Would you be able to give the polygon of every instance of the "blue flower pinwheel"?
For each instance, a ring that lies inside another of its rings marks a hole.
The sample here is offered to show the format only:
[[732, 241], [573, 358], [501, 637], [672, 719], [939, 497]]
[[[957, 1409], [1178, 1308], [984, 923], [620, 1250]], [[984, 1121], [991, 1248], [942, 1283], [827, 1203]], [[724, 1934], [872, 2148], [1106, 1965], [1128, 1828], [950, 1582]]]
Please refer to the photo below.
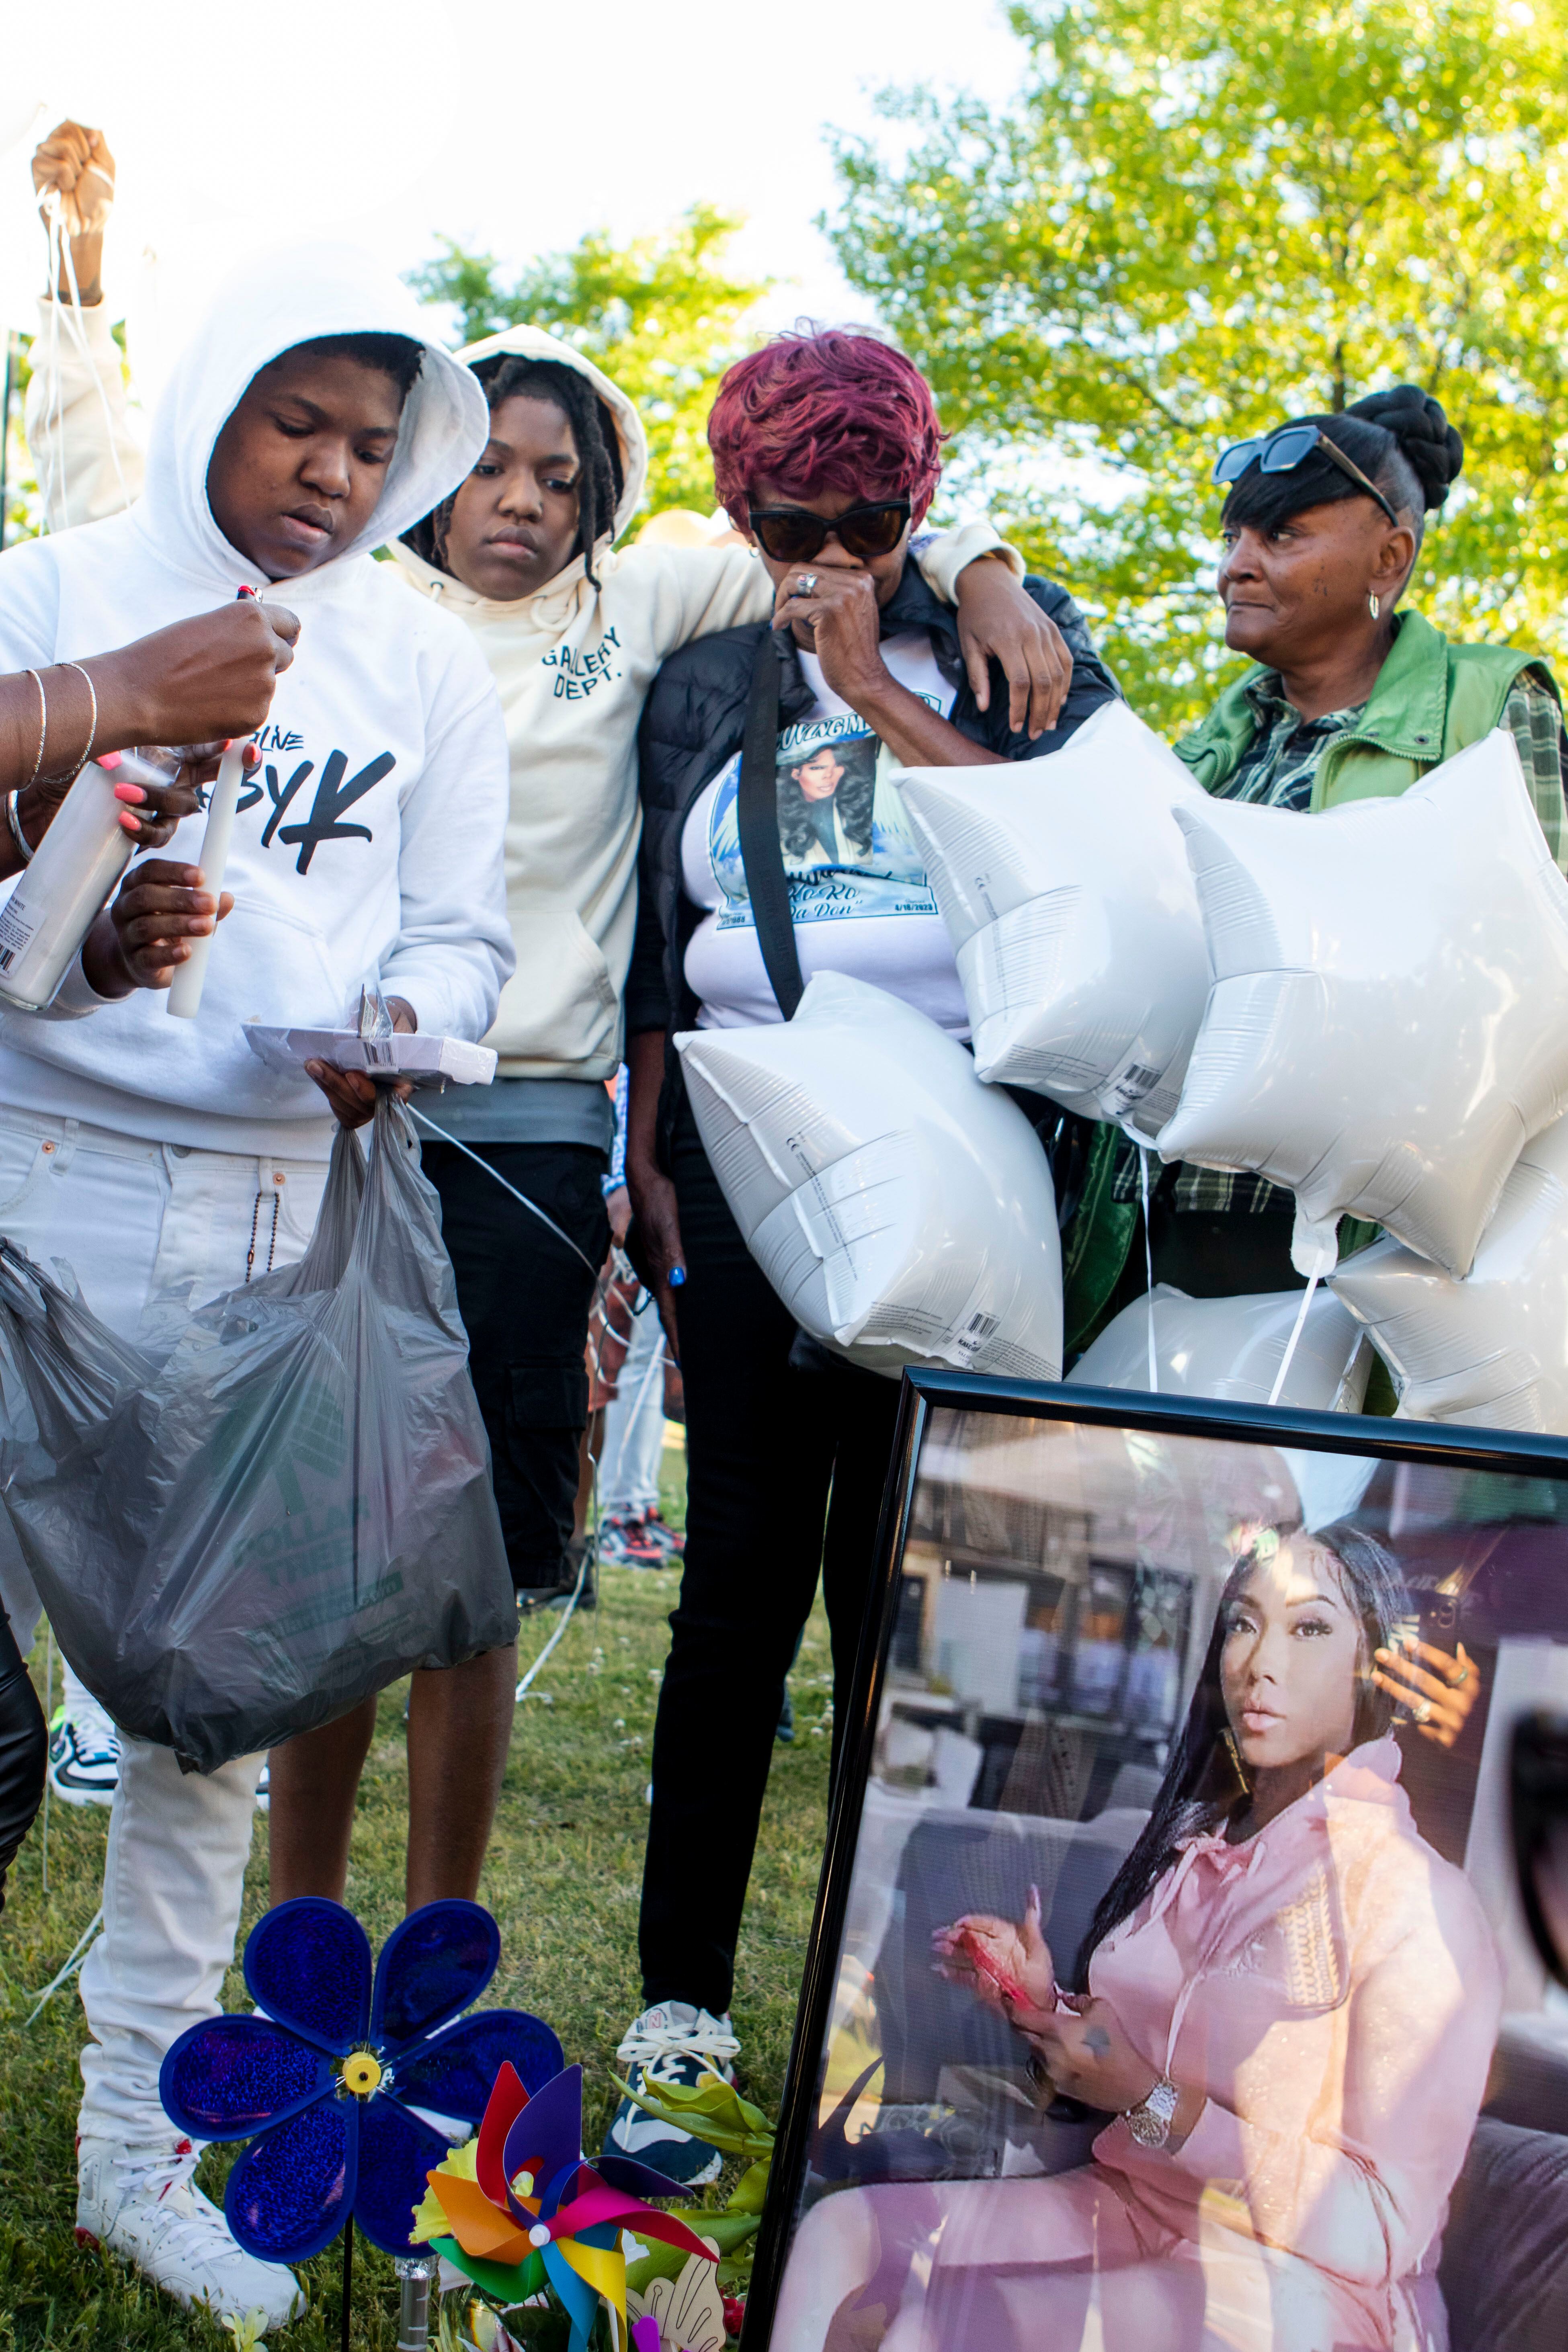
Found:
[[454, 1898], [413, 1912], [387, 1938], [374, 1972], [366, 1933], [345, 1907], [308, 1896], [281, 1904], [260, 1918], [245, 1946], [244, 1976], [261, 2015], [218, 2015], [186, 2031], [167, 2053], [159, 2079], [163, 2107], [179, 2130], [196, 2139], [252, 2142], [229, 2172], [224, 2210], [238, 2244], [262, 2260], [298, 2263], [324, 2249], [352, 2218], [372, 2243], [393, 2254], [408, 2254], [410, 2222], [431, 2168], [447, 2158], [449, 2141], [412, 2109], [478, 2123], [500, 2067], [509, 2063], [527, 2089], [538, 2089], [561, 2072], [563, 2053], [554, 2033], [535, 2015], [497, 2009], [455, 2021], [491, 1980], [500, 1958], [500, 1929], [481, 1905]]

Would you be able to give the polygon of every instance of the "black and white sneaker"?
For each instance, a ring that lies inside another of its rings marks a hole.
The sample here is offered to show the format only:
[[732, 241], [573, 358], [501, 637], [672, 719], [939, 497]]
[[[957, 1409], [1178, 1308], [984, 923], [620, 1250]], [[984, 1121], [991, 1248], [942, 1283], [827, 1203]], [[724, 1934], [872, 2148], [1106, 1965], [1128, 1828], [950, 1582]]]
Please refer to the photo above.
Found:
[[256, 1810], [269, 1814], [270, 1793], [269, 1762], [263, 1765], [255, 1797]]
[[101, 1708], [90, 1698], [80, 1701], [69, 1716], [62, 1703], [51, 1722], [47, 1772], [50, 1788], [58, 1800], [72, 1806], [111, 1805], [119, 1774], [120, 1742], [118, 1731]]
[[[667, 2002], [648, 2008], [636, 2020], [616, 2051], [632, 2087], [656, 2089], [660, 2083], [695, 2086], [712, 2072], [733, 2083], [732, 2060], [741, 2047], [727, 2012], [721, 2019], [685, 2002]], [[655, 2118], [628, 2099], [622, 2099], [606, 2134], [603, 2152], [630, 2156], [686, 2186], [699, 2187], [717, 2179], [722, 2168], [723, 2153], [690, 2135]]]

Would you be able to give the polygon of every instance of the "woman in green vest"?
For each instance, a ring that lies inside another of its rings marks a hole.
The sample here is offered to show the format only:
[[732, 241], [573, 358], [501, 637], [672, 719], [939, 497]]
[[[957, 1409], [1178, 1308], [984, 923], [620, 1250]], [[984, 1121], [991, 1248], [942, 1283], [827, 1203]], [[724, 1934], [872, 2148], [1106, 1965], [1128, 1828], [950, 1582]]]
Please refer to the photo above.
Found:
[[[1462, 463], [1462, 443], [1436, 401], [1406, 384], [1366, 398], [1342, 414], [1300, 419], [1222, 453], [1214, 478], [1230, 486], [1219, 523], [1226, 551], [1215, 583], [1226, 608], [1226, 644], [1254, 662], [1175, 751], [1209, 793], [1310, 814], [1359, 799], [1398, 795], [1435, 766], [1503, 723], [1510, 729], [1552, 855], [1568, 871], [1564, 740], [1558, 688], [1541, 657], [1505, 645], [1452, 644], [1418, 614], [1397, 611], [1419, 555], [1426, 514], [1441, 508]], [[1200, 1297], [1300, 1287], [1289, 1256], [1293, 1196], [1260, 1179], [1180, 1164], [1164, 1170], [1152, 1198], [1150, 1221], [1154, 1277]], [[1145, 1286], [1136, 1150], [1112, 1127], [1094, 1129], [1079, 1205], [1064, 1241], [1067, 1350], [1072, 1355]], [[1346, 1221], [1341, 1252], [1365, 1242], [1373, 1229]]]

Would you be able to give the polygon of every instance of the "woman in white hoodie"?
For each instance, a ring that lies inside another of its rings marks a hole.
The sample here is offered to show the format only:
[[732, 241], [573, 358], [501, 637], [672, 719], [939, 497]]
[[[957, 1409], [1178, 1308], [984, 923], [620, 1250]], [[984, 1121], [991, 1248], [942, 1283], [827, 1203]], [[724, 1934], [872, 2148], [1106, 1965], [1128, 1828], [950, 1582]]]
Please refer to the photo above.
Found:
[[[14, 547], [0, 562], [0, 669], [45, 667], [231, 601], [239, 587], [283, 581], [301, 634], [261, 735], [261, 771], [242, 802], [226, 877], [231, 896], [195, 1020], [171, 1021], [159, 989], [220, 911], [195, 866], [201, 820], [186, 819], [165, 857], [136, 866], [47, 1014], [0, 1013], [0, 1227], [36, 1257], [70, 1262], [89, 1302], [110, 1327], [132, 1332], [149, 1297], [174, 1290], [195, 1305], [303, 1252], [324, 1181], [333, 1122], [316, 1087], [268, 1072], [245, 1045], [244, 1024], [338, 1025], [374, 979], [408, 1027], [478, 1039], [489, 1029], [512, 959], [501, 875], [507, 756], [494, 684], [467, 630], [407, 594], [369, 551], [439, 500], [468, 470], [484, 441], [487, 411], [473, 376], [427, 339], [414, 303], [363, 256], [327, 247], [268, 257], [229, 283], [177, 369], [153, 418], [143, 496], [122, 515]], [[260, 1756], [203, 1775], [181, 1773], [169, 1750], [125, 1741], [105, 1861], [104, 1928], [81, 1973], [89, 2029], [79, 2151], [79, 2231], [128, 2254], [180, 2299], [284, 2320], [296, 2299], [291, 2275], [241, 2253], [220, 2214], [191, 2185], [195, 2151], [174, 2138], [158, 2100], [158, 2066], [178, 2032], [216, 2009], [238, 1918]], [[427, 1680], [471, 1723], [495, 1716], [504, 1748], [514, 1667], [510, 1649]]]

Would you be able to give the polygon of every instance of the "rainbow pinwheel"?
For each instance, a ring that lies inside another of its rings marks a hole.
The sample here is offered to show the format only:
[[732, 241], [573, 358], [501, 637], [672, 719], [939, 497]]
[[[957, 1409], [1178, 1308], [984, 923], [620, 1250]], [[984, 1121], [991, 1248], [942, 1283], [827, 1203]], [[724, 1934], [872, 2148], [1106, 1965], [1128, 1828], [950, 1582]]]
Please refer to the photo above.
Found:
[[409, 2221], [430, 2167], [447, 2156], [449, 2140], [412, 2110], [477, 2122], [502, 2064], [525, 2084], [543, 2085], [558, 2075], [563, 2053], [551, 2028], [530, 2013], [499, 2009], [459, 2017], [493, 1977], [500, 1951], [497, 1923], [480, 1905], [453, 1898], [413, 1912], [387, 1938], [374, 1972], [365, 1931], [342, 1906], [308, 1896], [265, 1913], [247, 1940], [244, 1978], [261, 2015], [219, 2015], [187, 2030], [164, 2058], [159, 2085], [164, 2109], [182, 2133], [201, 2140], [252, 2140], [228, 2174], [224, 2210], [237, 2242], [260, 2259], [295, 2263], [321, 2252], [351, 2219], [372, 2242], [395, 2255], [409, 2252]]
[[710, 2261], [717, 2258], [679, 2219], [646, 2204], [645, 2196], [679, 2197], [687, 2194], [677, 2183], [628, 2158], [605, 2154], [589, 2165], [582, 2156], [582, 2068], [565, 2070], [531, 2095], [510, 2063], [497, 2076], [477, 2137], [428, 2174], [429, 2195], [414, 2218], [414, 2239], [429, 2242], [483, 2289], [509, 2304], [521, 2302], [549, 2284], [572, 2322], [571, 2352], [584, 2352], [602, 2297], [619, 2315], [621, 2344], [626, 2343], [626, 2268], [619, 2233], [626, 2227]]

